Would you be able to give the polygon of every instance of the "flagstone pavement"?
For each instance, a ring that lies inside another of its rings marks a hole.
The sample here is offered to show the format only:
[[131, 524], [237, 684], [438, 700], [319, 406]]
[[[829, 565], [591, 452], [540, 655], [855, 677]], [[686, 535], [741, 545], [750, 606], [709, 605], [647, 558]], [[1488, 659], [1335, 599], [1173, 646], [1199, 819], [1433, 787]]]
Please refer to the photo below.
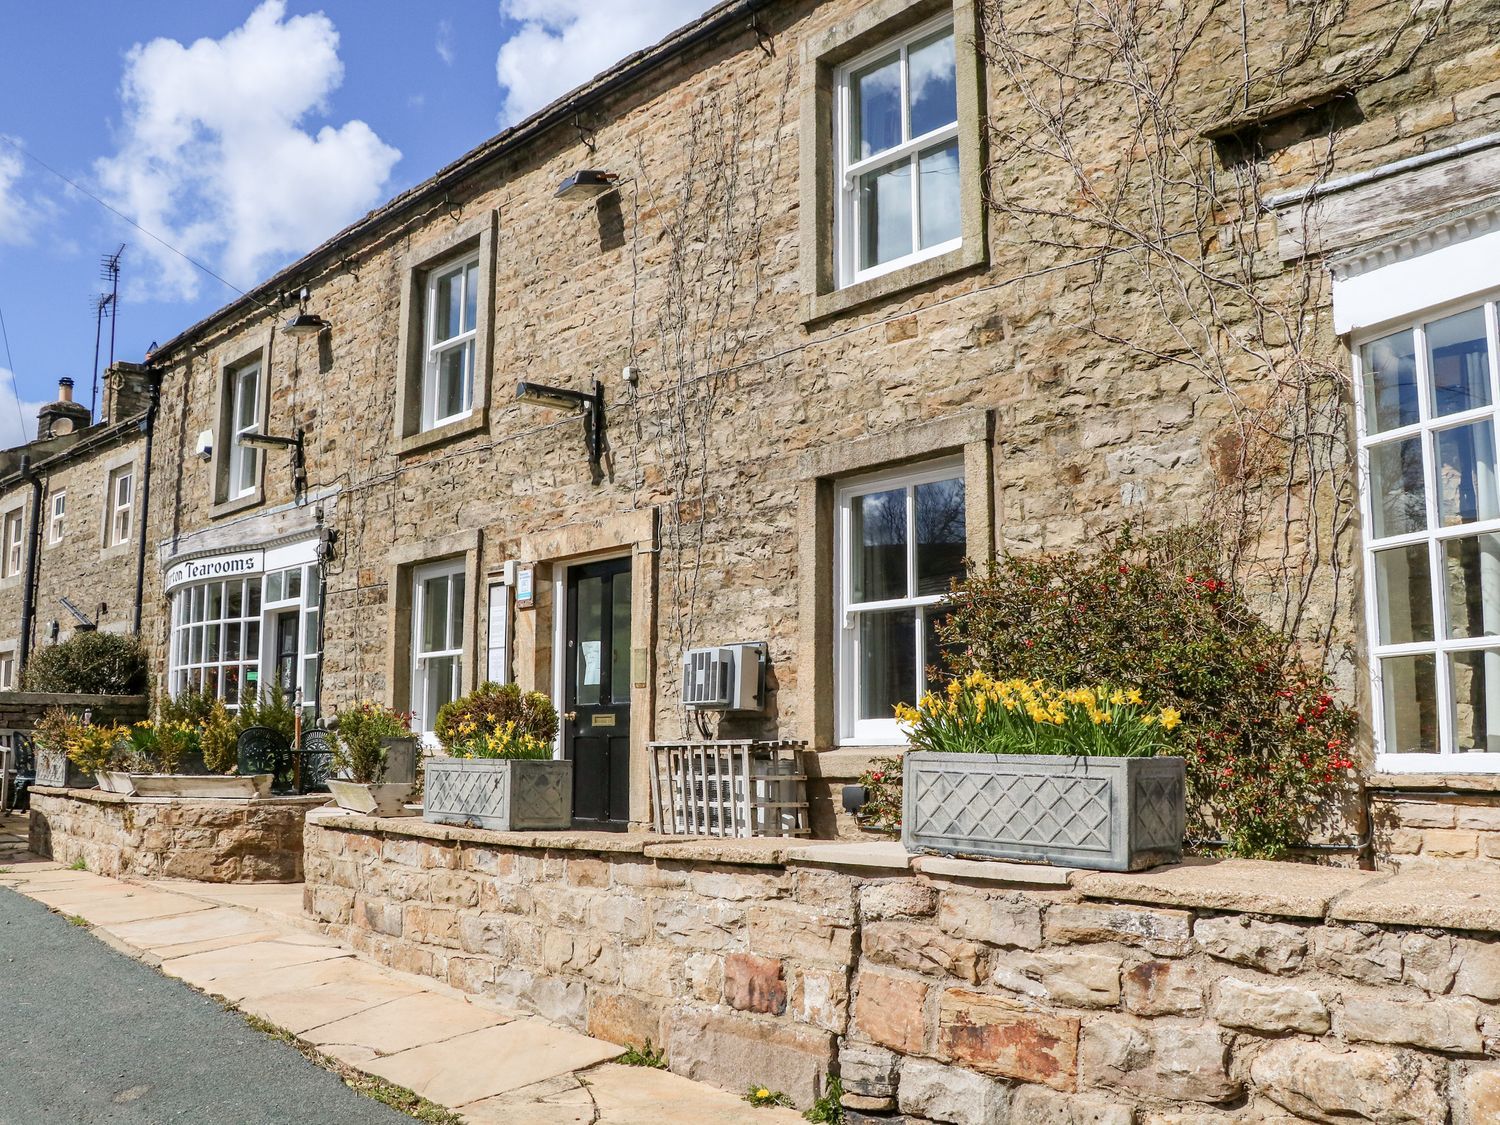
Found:
[[96, 936], [120, 950], [300, 1037], [348, 1066], [385, 1078], [456, 1111], [471, 1125], [726, 1125], [752, 1120], [759, 1125], [788, 1125], [801, 1119], [791, 1110], [753, 1109], [735, 1095], [659, 1070], [615, 1064], [622, 1047], [488, 1004], [431, 980], [394, 972], [360, 959], [349, 947], [319, 933], [301, 913], [302, 885], [216, 885], [177, 881], [124, 882], [42, 861], [24, 851], [24, 818], [0, 817], [0, 883], [54, 909], [89, 922]]

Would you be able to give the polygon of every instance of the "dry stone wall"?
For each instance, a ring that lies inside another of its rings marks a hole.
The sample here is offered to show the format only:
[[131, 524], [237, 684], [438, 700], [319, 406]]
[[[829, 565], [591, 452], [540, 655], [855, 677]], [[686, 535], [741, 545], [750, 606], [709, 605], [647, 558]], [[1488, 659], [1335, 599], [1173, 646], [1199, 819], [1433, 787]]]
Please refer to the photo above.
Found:
[[248, 801], [139, 798], [101, 792], [37, 787], [31, 790], [30, 851], [65, 864], [81, 861], [89, 871], [111, 877], [164, 877], [220, 883], [296, 882], [303, 877], [303, 824], [308, 810], [326, 802], [326, 797], [290, 797]]
[[682, 842], [585, 834], [499, 834], [410, 823], [376, 825], [328, 811], [309, 820], [306, 903], [310, 913], [381, 963], [422, 974], [622, 1044], [665, 1043], [673, 1071], [738, 1091], [752, 1082], [784, 1090], [805, 1107], [829, 1072], [841, 1075], [850, 1121], [1007, 1125], [1229, 1125], [1233, 1122], [1413, 1125], [1482, 1125], [1500, 1116], [1500, 902], [1494, 891], [1437, 896], [1412, 877], [1244, 861], [1122, 877], [952, 860], [906, 860], [901, 853], [831, 845], [801, 852], [765, 842]]

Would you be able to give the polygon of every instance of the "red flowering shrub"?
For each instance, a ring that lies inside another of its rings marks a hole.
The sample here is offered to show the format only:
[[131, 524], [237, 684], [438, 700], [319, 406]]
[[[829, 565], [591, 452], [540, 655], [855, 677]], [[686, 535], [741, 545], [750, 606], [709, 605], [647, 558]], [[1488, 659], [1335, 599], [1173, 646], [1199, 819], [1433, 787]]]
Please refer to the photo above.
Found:
[[1334, 700], [1326, 674], [1301, 660], [1291, 639], [1266, 624], [1253, 612], [1231, 579], [1217, 569], [1211, 544], [1200, 536], [1182, 532], [1138, 540], [1127, 532], [1091, 551], [1004, 557], [989, 571], [954, 587], [948, 619], [940, 628], [952, 672], [978, 668], [994, 676], [1040, 679], [1052, 684], [1116, 683], [1137, 687], [1154, 706], [1174, 706], [1183, 714], [1179, 742], [1187, 762], [1189, 840], [1224, 839], [1228, 854], [1269, 857], [1307, 839], [1316, 822], [1342, 800], [1351, 776], [1356, 713]]

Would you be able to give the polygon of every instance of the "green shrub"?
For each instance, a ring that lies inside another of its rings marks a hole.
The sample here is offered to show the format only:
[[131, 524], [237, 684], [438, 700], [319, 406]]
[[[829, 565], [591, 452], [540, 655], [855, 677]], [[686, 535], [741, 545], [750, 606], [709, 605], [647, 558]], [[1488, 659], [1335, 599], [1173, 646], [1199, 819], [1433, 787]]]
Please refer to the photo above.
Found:
[[124, 695], [145, 694], [149, 686], [147, 657], [139, 641], [131, 636], [95, 630], [77, 631], [65, 642], [40, 648], [30, 656], [21, 678], [22, 690], [31, 692]]
[[435, 733], [443, 747], [455, 757], [513, 757], [536, 758], [550, 757], [552, 744], [558, 729], [558, 715], [549, 698], [538, 691], [522, 692], [517, 685], [485, 682], [469, 694], [442, 706], [436, 716]]
[[1334, 700], [1326, 673], [1301, 660], [1293, 640], [1263, 622], [1217, 564], [1214, 542], [1202, 533], [1180, 532], [1139, 539], [1126, 532], [1089, 551], [1005, 557], [987, 572], [956, 585], [941, 632], [951, 670], [1077, 686], [1093, 683], [1129, 684], [1158, 706], [1170, 706], [1182, 714], [1177, 740], [1187, 766], [1189, 835], [1200, 840], [1222, 837], [1232, 855], [1275, 856], [1305, 839], [1349, 782], [1357, 714]]
[[903, 788], [902, 756], [896, 755], [872, 759], [869, 766], [860, 776], [859, 783], [867, 789], [867, 799], [855, 814], [855, 821], [863, 828], [883, 832], [899, 832], [901, 827], [902, 794]]
[[334, 723], [335, 742], [334, 763], [339, 772], [347, 772], [352, 781], [363, 784], [378, 783], [384, 774], [387, 754], [384, 740], [390, 738], [411, 737], [410, 714], [396, 711], [377, 703], [365, 701], [336, 715]]
[[235, 720], [236, 732], [242, 732], [252, 726], [263, 726], [276, 731], [290, 743], [294, 741], [296, 733], [296, 710], [293, 702], [277, 681], [273, 680], [268, 686], [261, 686], [258, 691], [247, 687], [243, 693]]

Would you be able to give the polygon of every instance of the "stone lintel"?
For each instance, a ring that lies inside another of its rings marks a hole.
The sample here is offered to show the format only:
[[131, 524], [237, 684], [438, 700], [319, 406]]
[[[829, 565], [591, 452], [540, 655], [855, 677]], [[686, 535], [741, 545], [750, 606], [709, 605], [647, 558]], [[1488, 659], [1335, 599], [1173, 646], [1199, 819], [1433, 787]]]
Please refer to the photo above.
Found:
[[1074, 885], [1086, 898], [1302, 918], [1323, 918], [1334, 899], [1382, 882], [1387, 876], [1370, 872], [1274, 861], [1202, 859], [1137, 873], [1086, 873], [1076, 879]]

